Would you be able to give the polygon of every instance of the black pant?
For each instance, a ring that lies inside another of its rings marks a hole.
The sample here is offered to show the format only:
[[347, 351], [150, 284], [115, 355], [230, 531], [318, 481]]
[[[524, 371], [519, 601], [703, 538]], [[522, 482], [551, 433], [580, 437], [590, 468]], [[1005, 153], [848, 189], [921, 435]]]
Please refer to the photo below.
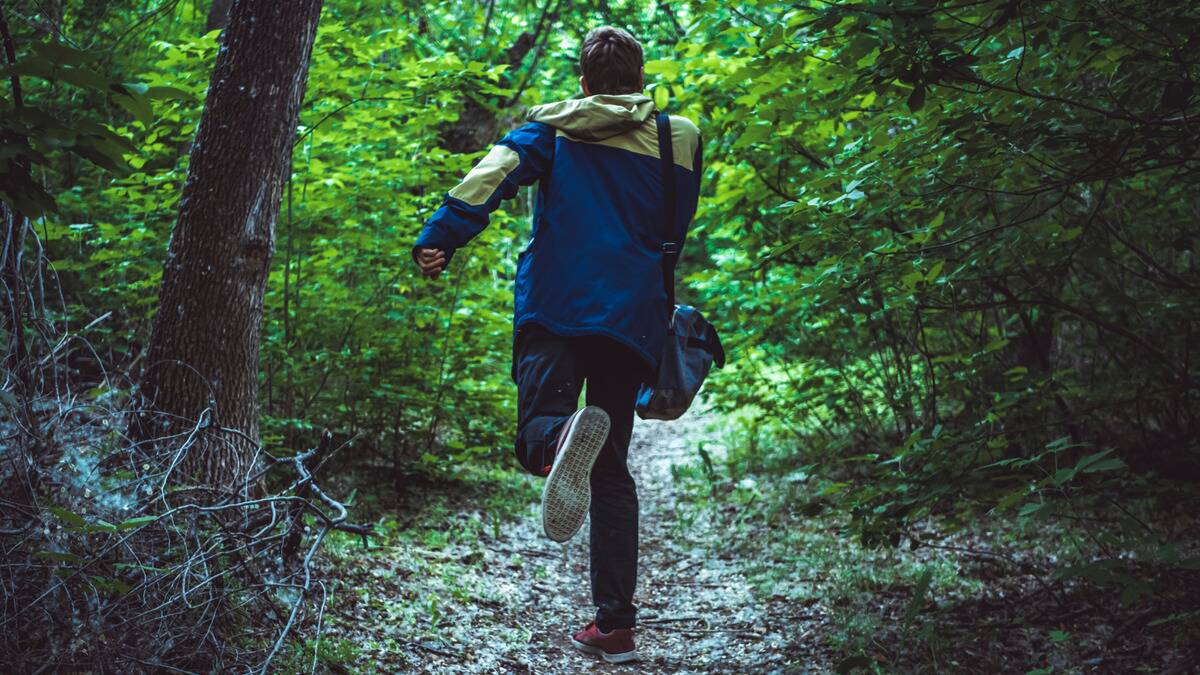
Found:
[[611, 431], [598, 456], [591, 477], [591, 580], [593, 600], [597, 607], [596, 622], [602, 631], [635, 626], [636, 608], [632, 603], [637, 571], [638, 539], [638, 505], [636, 487], [625, 463], [632, 432], [635, 399], [639, 385], [646, 378], [648, 366], [634, 351], [612, 339], [600, 336], [565, 337], [556, 335], [539, 326], [526, 324], [517, 335], [514, 357], [514, 373], [518, 388], [518, 426], [515, 452], [524, 469], [538, 476], [544, 475], [544, 467], [552, 462], [559, 432], [567, 418], [575, 411], [583, 383], [587, 381], [586, 404], [602, 408], [611, 418]]

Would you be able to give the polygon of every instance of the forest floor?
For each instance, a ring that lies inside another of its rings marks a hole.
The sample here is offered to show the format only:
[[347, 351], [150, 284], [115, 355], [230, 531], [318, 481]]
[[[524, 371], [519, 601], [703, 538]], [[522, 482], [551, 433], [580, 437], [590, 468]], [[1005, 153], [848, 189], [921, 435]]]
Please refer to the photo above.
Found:
[[[1051, 524], [1021, 530], [1003, 518], [977, 518], [966, 528], [940, 528], [931, 522], [905, 535], [904, 545], [866, 547], [845, 533], [846, 515], [809, 510], [824, 489], [802, 470], [768, 477], [743, 468], [723, 444], [731, 437], [716, 418], [699, 415], [668, 423], [637, 423], [628, 461], [639, 487], [641, 526], [638, 648], [643, 660], [634, 666], [613, 666], [573, 650], [569, 637], [591, 618], [586, 529], [565, 545], [544, 538], [537, 512], [541, 481], [486, 462], [460, 466], [453, 481], [414, 482], [393, 496], [385, 469], [352, 478], [362, 491], [352, 512], [373, 515], [381, 537], [367, 549], [352, 535], [332, 534], [318, 564], [325, 594], [319, 615], [308, 617], [302, 636], [276, 664], [281, 672], [430, 673], [670, 673], [945, 672], [995, 673], [1196, 672], [1200, 658], [1200, 570], [1145, 570], [1148, 597], [1127, 603], [1110, 590], [1077, 578], [1055, 579], [1056, 572], [1087, 551], [1087, 542]], [[1180, 542], [1200, 542], [1200, 520], [1183, 510], [1173, 537]]]
[[782, 670], [787, 663], [809, 663], [813, 671], [828, 671], [829, 652], [807, 638], [823, 619], [817, 604], [757, 598], [746, 573], [747, 561], [733, 554], [717, 521], [690, 518], [681, 502], [672, 468], [695, 462], [697, 443], [717, 444], [708, 417], [693, 417], [673, 423], [638, 422], [628, 460], [638, 485], [641, 517], [640, 570], [636, 601], [640, 608], [637, 640], [641, 663], [617, 667], [574, 650], [569, 637], [593, 616], [588, 579], [588, 525], [567, 544], [556, 544], [543, 536], [537, 516], [536, 490], [521, 491], [529, 502], [520, 514], [493, 527], [482, 524], [487, 515], [467, 509], [453, 519], [445, 539], [403, 544], [382, 554], [360, 556], [349, 542], [335, 554], [336, 576], [356, 591], [339, 593], [335, 612], [340, 618], [326, 628], [323, 639], [330, 645], [316, 651], [334, 669], [444, 673], [719, 672], [740, 673]]

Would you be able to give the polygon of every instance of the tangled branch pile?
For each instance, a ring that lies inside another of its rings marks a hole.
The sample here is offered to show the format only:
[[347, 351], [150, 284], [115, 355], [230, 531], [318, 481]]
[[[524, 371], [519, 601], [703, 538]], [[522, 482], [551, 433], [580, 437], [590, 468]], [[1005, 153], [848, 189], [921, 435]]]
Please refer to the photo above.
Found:
[[[171, 670], [266, 670], [295, 626], [308, 619], [320, 624], [325, 602], [325, 584], [313, 575], [312, 560], [327, 534], [334, 528], [367, 536], [371, 529], [348, 523], [346, 507], [317, 486], [313, 476], [336, 450], [328, 432], [317, 447], [291, 457], [274, 457], [260, 448], [252, 470], [234, 485], [193, 484], [179, 468], [187, 456], [242, 435], [237, 430], [218, 427], [207, 410], [186, 434], [133, 444], [123, 436], [130, 416], [146, 412], [128, 409], [116, 376], [104, 371], [100, 385], [81, 394], [71, 355], [89, 351], [85, 338], [67, 331], [44, 304], [44, 260], [12, 258], [6, 246], [4, 285], [6, 304], [1, 333], [9, 338], [0, 378], [0, 611], [0, 659], [15, 672], [73, 669], [99, 663], [133, 672]], [[27, 223], [6, 217], [6, 242], [38, 234]]]

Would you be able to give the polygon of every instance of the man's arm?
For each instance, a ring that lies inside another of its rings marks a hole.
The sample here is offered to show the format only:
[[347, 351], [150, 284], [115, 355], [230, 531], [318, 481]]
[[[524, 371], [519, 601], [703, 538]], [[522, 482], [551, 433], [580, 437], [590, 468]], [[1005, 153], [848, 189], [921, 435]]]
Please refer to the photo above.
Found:
[[490, 213], [497, 209], [501, 201], [515, 196], [519, 187], [533, 183], [549, 170], [552, 159], [555, 130], [547, 124], [529, 123], [510, 132], [489, 151], [456, 187], [450, 190], [439, 209], [429, 218], [413, 248], [412, 256], [425, 276], [437, 277], [453, 257], [454, 252], [472, 239], [488, 225]]

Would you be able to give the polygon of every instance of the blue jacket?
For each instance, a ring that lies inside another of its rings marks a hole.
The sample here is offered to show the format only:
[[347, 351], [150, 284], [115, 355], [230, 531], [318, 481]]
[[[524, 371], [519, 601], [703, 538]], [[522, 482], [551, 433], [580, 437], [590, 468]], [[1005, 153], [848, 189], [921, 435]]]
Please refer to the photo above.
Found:
[[[539, 181], [533, 216], [532, 238], [517, 260], [514, 328], [534, 322], [561, 336], [604, 335], [628, 345], [652, 367], [657, 365], [670, 315], [661, 270], [664, 198], [653, 100], [641, 94], [599, 95], [538, 106], [530, 110], [527, 123], [509, 133], [449, 192], [440, 208], [430, 217], [414, 247], [445, 249], [448, 258], [487, 226], [490, 213], [524, 186]], [[676, 226], [681, 245], [696, 209], [701, 171], [701, 146], [698, 128], [684, 117], [670, 117], [677, 199]]]

